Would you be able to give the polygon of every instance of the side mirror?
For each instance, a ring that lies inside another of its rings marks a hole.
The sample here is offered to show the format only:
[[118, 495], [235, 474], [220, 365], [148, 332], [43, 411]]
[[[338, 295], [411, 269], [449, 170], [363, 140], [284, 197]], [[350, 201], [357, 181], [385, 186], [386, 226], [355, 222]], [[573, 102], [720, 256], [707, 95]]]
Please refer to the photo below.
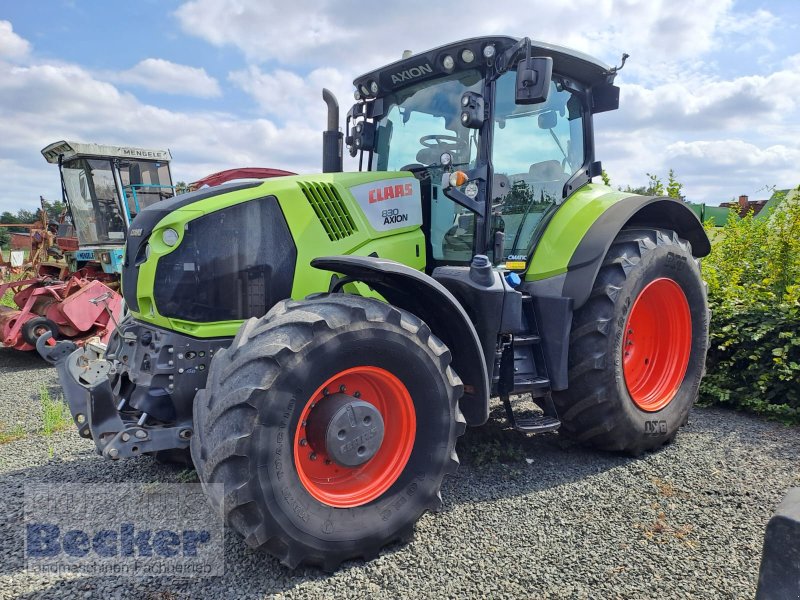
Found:
[[463, 94], [461, 100], [461, 114], [460, 119], [463, 126], [474, 129], [479, 129], [485, 121], [485, 105], [484, 100], [480, 94], [469, 91]]
[[552, 75], [552, 68], [553, 62], [551, 57], [533, 57], [524, 59], [518, 64], [517, 70], [515, 102], [521, 105], [541, 103], [547, 101]]
[[557, 121], [557, 115], [555, 111], [545, 111], [538, 116], [538, 127], [542, 129], [550, 130], [556, 127]]

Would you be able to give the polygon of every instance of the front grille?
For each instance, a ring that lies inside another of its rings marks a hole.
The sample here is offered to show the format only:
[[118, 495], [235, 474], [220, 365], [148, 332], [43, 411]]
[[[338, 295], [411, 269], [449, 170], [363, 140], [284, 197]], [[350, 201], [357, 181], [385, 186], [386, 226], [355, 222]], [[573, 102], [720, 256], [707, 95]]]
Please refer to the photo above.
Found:
[[357, 228], [338, 191], [334, 185], [317, 183], [305, 183], [299, 182], [298, 184], [303, 192], [331, 241], [340, 240], [353, 234]]

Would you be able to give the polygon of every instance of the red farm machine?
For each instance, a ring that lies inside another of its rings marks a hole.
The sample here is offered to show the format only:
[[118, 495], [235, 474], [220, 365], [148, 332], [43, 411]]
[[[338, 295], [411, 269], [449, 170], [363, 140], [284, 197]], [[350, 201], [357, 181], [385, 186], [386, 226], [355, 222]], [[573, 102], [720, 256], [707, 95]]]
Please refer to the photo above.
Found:
[[[41, 225], [30, 230], [34, 246], [39, 233], [39, 245], [31, 254], [32, 260], [7, 282], [0, 284], [0, 298], [10, 291], [16, 308], [0, 305], [0, 344], [19, 350], [33, 350], [38, 337], [49, 330], [55, 339], [72, 339], [80, 344], [95, 336], [105, 343], [122, 314], [123, 305], [119, 282], [127, 229], [138, 212], [151, 204], [174, 195], [169, 165], [171, 158], [169, 151], [58, 141], [41, 150], [48, 163], [58, 164], [66, 212], [60, 224], [49, 224], [43, 212]], [[59, 262], [41, 260], [54, 255], [61, 257]]]

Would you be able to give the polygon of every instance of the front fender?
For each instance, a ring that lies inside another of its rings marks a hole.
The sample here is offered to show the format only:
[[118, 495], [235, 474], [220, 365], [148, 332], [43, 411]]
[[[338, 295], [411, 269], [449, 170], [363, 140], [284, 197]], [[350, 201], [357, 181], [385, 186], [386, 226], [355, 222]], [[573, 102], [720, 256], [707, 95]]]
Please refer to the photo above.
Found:
[[460, 401], [460, 406], [468, 425], [480, 425], [488, 419], [489, 396], [489, 384], [486, 365], [476, 329], [461, 305], [447, 289], [428, 275], [395, 261], [366, 256], [347, 256], [318, 257], [310, 262], [316, 268], [342, 274], [367, 284], [393, 305], [413, 313], [424, 321], [435, 335], [447, 345], [452, 355], [452, 366], [464, 383], [464, 394]]

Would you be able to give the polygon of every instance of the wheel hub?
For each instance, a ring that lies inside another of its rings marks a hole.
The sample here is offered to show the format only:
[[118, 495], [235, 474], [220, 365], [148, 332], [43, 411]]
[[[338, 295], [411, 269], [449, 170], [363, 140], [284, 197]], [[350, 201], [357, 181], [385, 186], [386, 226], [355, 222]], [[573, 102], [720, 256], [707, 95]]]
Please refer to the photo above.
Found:
[[384, 423], [381, 414], [374, 405], [344, 393], [337, 393], [323, 398], [311, 412], [307, 422], [308, 443], [313, 451], [326, 455], [330, 460], [344, 467], [354, 467], [364, 464], [374, 457], [380, 448], [384, 437]]
[[692, 327], [691, 314], [687, 298], [679, 284], [669, 278], [658, 278], [649, 283], [640, 293], [632, 307], [625, 326], [623, 344], [623, 371], [626, 385], [631, 398], [637, 407], [648, 412], [656, 412], [667, 406], [676, 395], [684, 379], [690, 357], [692, 341]]

